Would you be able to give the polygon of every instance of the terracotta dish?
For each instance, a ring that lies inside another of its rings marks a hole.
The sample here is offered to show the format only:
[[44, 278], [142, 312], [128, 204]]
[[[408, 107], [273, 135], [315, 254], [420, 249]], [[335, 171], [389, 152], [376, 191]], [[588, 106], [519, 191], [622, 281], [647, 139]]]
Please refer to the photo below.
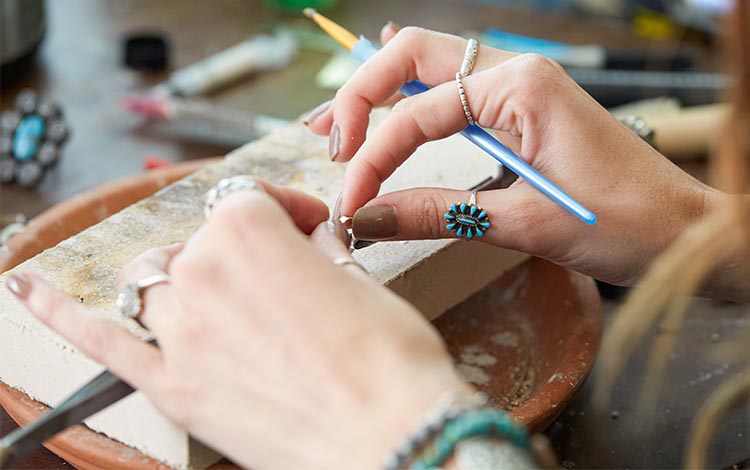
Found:
[[[601, 304], [594, 282], [589, 278], [542, 260], [533, 258], [502, 276], [480, 292], [433, 322], [446, 340], [450, 351], [462, 373], [480, 389], [487, 393], [495, 405], [507, 409], [516, 420], [528, 426], [531, 431], [541, 431], [558, 416], [591, 370], [601, 338], [602, 328]], [[208, 163], [200, 160], [113, 182], [55, 206], [32, 221], [26, 230], [11, 240], [12, 256], [0, 262], [0, 273], [146, 196]], [[79, 469], [158, 469], [167, 467], [136, 450], [90, 430], [84, 426], [76, 426], [56, 436], [44, 446]], [[17, 423], [23, 425], [37, 418], [48, 408], [30, 399], [24, 394], [0, 383], [0, 404]], [[231, 468], [231, 464], [224, 462], [211, 468]], [[56, 468], [63, 468], [63, 462], [50, 462]]]

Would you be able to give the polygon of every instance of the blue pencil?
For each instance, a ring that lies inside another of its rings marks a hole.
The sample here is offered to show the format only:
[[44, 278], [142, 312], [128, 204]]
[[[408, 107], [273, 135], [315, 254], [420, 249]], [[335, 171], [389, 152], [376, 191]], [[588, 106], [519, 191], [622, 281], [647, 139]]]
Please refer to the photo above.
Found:
[[[487, 153], [500, 163], [583, 221], [588, 224], [594, 224], [597, 219], [595, 214], [541, 174], [524, 160], [518, 156], [482, 128], [475, 124], [465, 128], [459, 133]], [[340, 26], [311, 9], [305, 9], [305, 15], [311, 18], [329, 34], [340, 43], [351, 50], [352, 57], [361, 62], [368, 60], [378, 51], [368, 39], [362, 36], [358, 38]], [[403, 85], [399, 91], [405, 95], [410, 96], [428, 91], [429, 87], [418, 81], [412, 81]]]

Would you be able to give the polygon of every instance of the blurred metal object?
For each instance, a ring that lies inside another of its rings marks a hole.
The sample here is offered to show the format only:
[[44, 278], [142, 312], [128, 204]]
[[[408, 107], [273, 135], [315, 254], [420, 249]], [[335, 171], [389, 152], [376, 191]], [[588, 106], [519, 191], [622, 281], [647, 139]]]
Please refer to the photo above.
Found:
[[44, 37], [46, 25], [44, 0], [1, 0], [0, 5], [0, 64], [3, 75], [7, 79], [7, 74], [17, 72], [13, 69], [21, 69], [24, 62], [33, 55]]
[[646, 125], [646, 123], [641, 117], [630, 115], [620, 119], [620, 121], [642, 139], [648, 143], [653, 147], [655, 146], [654, 141], [654, 130]]
[[23, 187], [32, 187], [39, 183], [47, 170], [57, 162], [60, 154], [60, 149], [69, 135], [69, 129], [63, 118], [60, 107], [55, 103], [39, 96], [32, 90], [27, 89], [20, 92], [15, 99], [15, 107], [7, 110], [0, 114], [0, 182], [7, 183], [15, 181]]
[[19, 213], [8, 214], [4, 213], [0, 213], [0, 259], [8, 255], [8, 244], [11, 238], [21, 232], [25, 227], [27, 222], [26, 215]]

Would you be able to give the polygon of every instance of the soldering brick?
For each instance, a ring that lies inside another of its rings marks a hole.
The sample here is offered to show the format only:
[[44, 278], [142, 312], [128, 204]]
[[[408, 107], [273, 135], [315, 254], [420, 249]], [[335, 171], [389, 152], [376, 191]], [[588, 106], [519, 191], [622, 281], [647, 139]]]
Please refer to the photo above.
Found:
[[[145, 338], [148, 334], [133, 321], [121, 319], [114, 302], [116, 296], [115, 277], [123, 265], [146, 249], [187, 240], [204, 221], [203, 208], [205, 194], [220, 178], [232, 175], [247, 174], [306, 191], [333, 205], [341, 188], [345, 165], [330, 163], [327, 151], [327, 139], [314, 136], [300, 123], [296, 122], [263, 139], [247, 145], [231, 153], [221, 162], [207, 167], [114, 215], [16, 267], [11, 272], [34, 272], [48, 279], [60, 289], [75, 298], [83, 298], [86, 306], [122, 325], [134, 334]], [[356, 252], [355, 257], [373, 276], [418, 307], [427, 318], [434, 318], [465, 299], [507, 270], [524, 260], [528, 256], [473, 241], [453, 240], [382, 242]], [[20, 303], [4, 289], [0, 289], [0, 380], [45, 404], [54, 406], [101, 371], [101, 367], [27, 313]], [[176, 468], [204, 468], [219, 459], [219, 455], [194, 440], [158, 412], [142, 394], [136, 393], [87, 420], [89, 427]], [[497, 163], [460, 137], [454, 137], [424, 145], [384, 184], [383, 192], [419, 186], [469, 188], [497, 172]]]

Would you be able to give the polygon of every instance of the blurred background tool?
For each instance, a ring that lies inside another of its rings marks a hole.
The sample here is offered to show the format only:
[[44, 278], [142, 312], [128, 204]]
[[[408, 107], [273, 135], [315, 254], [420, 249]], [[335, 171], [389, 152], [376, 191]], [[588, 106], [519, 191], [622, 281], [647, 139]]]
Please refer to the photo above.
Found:
[[[480, 43], [493, 47], [519, 53], [537, 53], [553, 59], [565, 67], [576, 67], [602, 69], [647, 70], [683, 70], [693, 68], [695, 60], [695, 51], [692, 47], [679, 49], [674, 51], [651, 51], [644, 49], [629, 48], [609, 49], [597, 44], [581, 45], [575, 45], [523, 35], [509, 33], [496, 28], [489, 28], [480, 34]], [[465, 37], [476, 37], [472, 34]]]
[[279, 31], [275, 36], [261, 35], [252, 37], [222, 51], [200, 60], [188, 66], [173, 72], [165, 83], [153, 88], [152, 93], [158, 96], [168, 95], [191, 96], [208, 93], [229, 83], [255, 72], [273, 70], [286, 66], [294, 56], [298, 45], [293, 35]]
[[717, 101], [730, 82], [728, 76], [718, 73], [705, 73], [690, 71], [668, 72], [624, 70], [606, 70], [571, 68], [566, 68], [569, 75], [585, 90], [606, 107], [622, 105], [629, 102], [662, 96], [669, 96], [677, 98], [684, 104], [691, 105], [708, 104]]
[[205, 101], [182, 99], [177, 97], [145, 95], [139, 96], [133, 95], [122, 98], [122, 105], [132, 112], [149, 118], [157, 122], [169, 123], [169, 127], [165, 129], [166, 133], [191, 140], [197, 140], [235, 147], [239, 146], [264, 135], [286, 124], [287, 120], [252, 113], [247, 111], [218, 106]]

